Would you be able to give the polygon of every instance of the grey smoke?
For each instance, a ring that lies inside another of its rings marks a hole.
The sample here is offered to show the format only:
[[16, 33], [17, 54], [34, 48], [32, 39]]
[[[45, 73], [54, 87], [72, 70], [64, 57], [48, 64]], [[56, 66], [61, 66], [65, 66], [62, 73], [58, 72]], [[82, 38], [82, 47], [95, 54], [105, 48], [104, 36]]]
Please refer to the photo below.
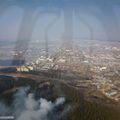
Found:
[[60, 104], [65, 102], [65, 100], [62, 96], [61, 98], [57, 98], [55, 104], [55, 106], [61, 105]]
[[13, 113], [16, 117], [17, 116], [21, 113], [24, 108], [25, 110], [25, 100], [27, 96], [27, 93], [29, 89], [29, 87], [21, 87], [14, 96], [14, 99], [12, 107], [13, 107]]
[[41, 99], [37, 101], [35, 100], [34, 99], [33, 94], [29, 94], [25, 102], [26, 102], [25, 104], [25, 108], [21, 114], [18, 118], [17, 120], [48, 120], [48, 117], [47, 117], [50, 111], [51, 112], [54, 108], [54, 107], [58, 106], [64, 103], [65, 101], [65, 99], [61, 97], [62, 98], [57, 98], [55, 102], [53, 103], [50, 101], [45, 100], [47, 99], [39, 98]]
[[3, 103], [1, 101], [0, 106], [0, 116], [5, 116], [6, 114], [9, 115], [10, 114], [10, 110], [9, 107], [8, 107]]
[[26, 97], [27, 97], [27, 92], [29, 89], [29, 87], [21, 87], [14, 96], [14, 98], [13, 102], [11, 106], [9, 106], [2, 101], [2, 103], [0, 100], [0, 116], [2, 116], [15, 115], [15, 116], [19, 115], [21, 111], [25, 108], [24, 102]]
[[[22, 87], [22, 89], [21, 87], [15, 95], [14, 94], [14, 99], [13, 104], [9, 107], [7, 107], [4, 103], [0, 103], [0, 116], [5, 116], [3, 115], [9, 116], [7, 115], [12, 115], [14, 116], [16, 120], [49, 120], [49, 113], [53, 112], [55, 108], [60, 106], [60, 105], [64, 104], [65, 100], [65, 98], [61, 97], [56, 99], [55, 102], [52, 102], [47, 100], [43, 98], [38, 99], [40, 100], [35, 100], [34, 98], [34, 94], [31, 93], [27, 95], [29, 88], [29, 87], [26, 88]], [[54, 115], [53, 113], [52, 115]]]

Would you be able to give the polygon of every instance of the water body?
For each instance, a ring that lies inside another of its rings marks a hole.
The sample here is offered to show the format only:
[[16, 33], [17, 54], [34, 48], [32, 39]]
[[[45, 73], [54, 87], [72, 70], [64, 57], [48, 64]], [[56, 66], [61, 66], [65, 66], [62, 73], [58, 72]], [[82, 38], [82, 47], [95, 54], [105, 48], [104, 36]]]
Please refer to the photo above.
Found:
[[14, 66], [23, 65], [25, 62], [25, 60], [18, 60], [10, 59], [6, 59], [4, 60], [0, 60], [0, 66]]

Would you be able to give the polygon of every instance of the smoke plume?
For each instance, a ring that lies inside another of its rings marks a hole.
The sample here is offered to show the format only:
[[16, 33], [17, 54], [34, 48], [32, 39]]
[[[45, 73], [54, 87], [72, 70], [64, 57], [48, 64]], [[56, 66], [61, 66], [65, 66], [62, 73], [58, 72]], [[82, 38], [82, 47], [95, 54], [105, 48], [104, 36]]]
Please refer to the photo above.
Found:
[[52, 113], [52, 115], [54, 115], [53, 113], [54, 109], [55, 109], [60, 106], [64, 104], [65, 100], [65, 98], [61, 97], [56, 99], [55, 102], [52, 102], [47, 100], [43, 98], [38, 99], [40, 100], [35, 100], [34, 98], [34, 94], [30, 93], [27, 95], [29, 89], [28, 87], [26, 88], [20, 88], [16, 94], [14, 96], [13, 104], [9, 107], [8, 108], [5, 104], [1, 103], [0, 104], [0, 115], [3, 116], [3, 115], [5, 116], [12, 115], [14, 116], [16, 120], [51, 120], [51, 118], [49, 118], [49, 114]]

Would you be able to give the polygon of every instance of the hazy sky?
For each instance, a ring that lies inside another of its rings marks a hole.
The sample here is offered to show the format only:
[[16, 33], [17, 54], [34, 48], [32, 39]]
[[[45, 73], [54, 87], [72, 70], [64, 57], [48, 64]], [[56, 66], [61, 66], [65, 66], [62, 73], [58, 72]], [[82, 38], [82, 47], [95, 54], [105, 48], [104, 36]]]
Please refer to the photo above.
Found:
[[[32, 33], [30, 33], [30, 39], [33, 40], [44, 40], [45, 36], [45, 31], [49, 32], [48, 33], [48, 36], [50, 40], [58, 40], [62, 39], [65, 30], [64, 23], [64, 13], [67, 8], [69, 9], [69, 12], [72, 12], [73, 24], [73, 31], [74, 35], [73, 38], [82, 40], [83, 39], [101, 39], [106, 40], [110, 39], [113, 40], [113, 39], [117, 40], [120, 38], [119, 34], [120, 30], [119, 28], [120, 24], [120, 7], [118, 1], [119, 0], [116, 0], [115, 4], [114, 0], [110, 0], [106, 3], [105, 0], [94, 0], [90, 2], [87, 1], [89, 0], [85, 0], [87, 2], [82, 2], [83, 0], [44, 0], [32, 0], [21, 0], [21, 2], [16, 2], [19, 0], [4, 0], [5, 2], [4, 3], [3, 0], [0, 1], [0, 40], [17, 40], [19, 36], [20, 30], [21, 27], [23, 23], [22, 22], [24, 15], [25, 10], [30, 10], [32, 15], [33, 10], [35, 15], [36, 14], [40, 13], [39, 16], [35, 22], [34, 27], [32, 27]], [[30, 29], [27, 25], [25, 26], [29, 29], [23, 28], [27, 30], [26, 35], [27, 33]], [[25, 38], [25, 34], [21, 34], [21, 38]], [[33, 23], [29, 22], [30, 20], [28, 19], [29, 26]], [[65, 1], [69, 1], [70, 2], [65, 2]], [[6, 8], [4, 7], [7, 6]]]

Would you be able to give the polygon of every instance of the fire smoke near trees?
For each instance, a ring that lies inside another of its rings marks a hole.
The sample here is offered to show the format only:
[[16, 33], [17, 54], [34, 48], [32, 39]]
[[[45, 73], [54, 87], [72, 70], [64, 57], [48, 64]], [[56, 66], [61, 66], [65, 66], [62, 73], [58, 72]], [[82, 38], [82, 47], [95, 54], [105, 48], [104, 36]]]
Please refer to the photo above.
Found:
[[34, 94], [31, 93], [27, 95], [27, 93], [29, 89], [30, 88], [22, 88], [24, 87], [20, 88], [18, 92], [14, 95], [14, 99], [13, 104], [9, 107], [7, 107], [4, 103], [0, 103], [0, 116], [7, 116], [12, 115], [14, 116], [16, 120], [34, 120], [32, 119], [37, 120], [51, 120], [51, 115], [55, 117], [56, 115], [56, 119], [58, 117], [56, 113], [54, 113], [54, 109], [55, 109], [61, 105], [63, 105], [65, 101], [65, 98], [63, 97], [58, 98], [54, 101], [56, 102], [47, 101], [46, 99], [42, 98], [38, 99], [40, 100], [35, 100], [34, 98]]

